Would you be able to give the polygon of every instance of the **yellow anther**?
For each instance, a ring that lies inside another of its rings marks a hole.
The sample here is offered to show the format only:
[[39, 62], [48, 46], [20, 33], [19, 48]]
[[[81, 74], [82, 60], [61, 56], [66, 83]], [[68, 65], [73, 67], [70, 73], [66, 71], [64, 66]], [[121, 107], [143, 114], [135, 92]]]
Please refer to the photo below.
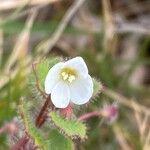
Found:
[[68, 81], [69, 83], [73, 82], [76, 78], [76, 74], [77, 75], [75, 70], [71, 68], [63, 68], [61, 72], [61, 77], [64, 81]]
[[75, 80], [75, 76], [74, 75], [70, 75], [68, 79], [68, 80], [70, 83]]
[[61, 75], [64, 76], [66, 75], [66, 72], [62, 72]]
[[64, 80], [67, 80], [69, 75], [67, 74], [66, 73], [63, 77]]

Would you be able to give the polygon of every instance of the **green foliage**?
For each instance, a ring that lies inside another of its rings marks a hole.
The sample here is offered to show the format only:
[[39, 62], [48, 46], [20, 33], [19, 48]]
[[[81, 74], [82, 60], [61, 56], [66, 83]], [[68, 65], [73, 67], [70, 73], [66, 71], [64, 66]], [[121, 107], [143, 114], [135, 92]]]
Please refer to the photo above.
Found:
[[50, 112], [49, 115], [51, 119], [54, 123], [57, 128], [58, 128], [66, 135], [73, 138], [80, 137], [82, 139], [84, 139], [86, 136], [86, 128], [85, 124], [82, 123], [76, 120], [70, 120], [66, 119], [61, 116], [56, 112]]
[[33, 140], [36, 146], [37, 146], [43, 150], [59, 150], [57, 149], [66, 150], [73, 150], [74, 148], [73, 142], [68, 138], [65, 137], [56, 130], [53, 130], [49, 129], [49, 135], [47, 139], [44, 136], [39, 129], [36, 128], [31, 117], [30, 110], [29, 112], [30, 105], [23, 100], [22, 99], [20, 107], [19, 108], [21, 116], [22, 116], [26, 131], [27, 131], [30, 136]]
[[41, 89], [44, 89], [44, 84], [45, 78], [47, 74], [50, 69], [51, 68], [57, 63], [60, 61], [59, 58], [54, 57], [52, 58], [53, 57], [50, 58], [45, 60], [40, 62], [40, 63], [37, 64], [36, 69], [36, 73], [38, 77], [38, 79], [40, 86]]
[[26, 103], [23, 99], [21, 102], [21, 105], [19, 107], [20, 113], [23, 119], [23, 120], [26, 130], [30, 136], [34, 141], [36, 146], [37, 146], [43, 149], [43, 150], [47, 150], [48, 146], [48, 144], [46, 140], [45, 140], [43, 135], [40, 132], [34, 125], [31, 117], [29, 116], [31, 116], [29, 112], [30, 112], [28, 106], [29, 108], [28, 104], [30, 103]]
[[[147, 13], [148, 4], [146, 0], [140, 1], [133, 1], [127, 0], [127, 3], [116, 1], [121, 8], [114, 5], [110, 7], [108, 2], [108, 8], [104, 7], [100, 1], [95, 1], [89, 0], [86, 4], [88, 9], [83, 9], [82, 12], [84, 19], [80, 16], [77, 27], [73, 22], [66, 27], [62, 38], [55, 45], [46, 57], [53, 54], [64, 57], [82, 56], [87, 63], [89, 71], [97, 80], [93, 79], [94, 85], [94, 92], [92, 98], [97, 99], [93, 103], [89, 103], [88, 107], [83, 106], [76, 114], [82, 114], [86, 112], [90, 112], [102, 108], [102, 105], [112, 100], [112, 99], [103, 94], [98, 95], [101, 91], [102, 86], [98, 81], [102, 81], [103, 84], [114, 91], [117, 91], [130, 99], [136, 99], [141, 105], [149, 106], [150, 89], [149, 70], [150, 58], [149, 60], [150, 52], [150, 38], [148, 30], [147, 23], [144, 26], [145, 19], [141, 18], [147, 18]], [[53, 12], [49, 16], [49, 7], [43, 7], [43, 2], [38, 4], [37, 14], [44, 9], [44, 13], [37, 15], [33, 25], [29, 40], [25, 39], [25, 42], [20, 42], [21, 47], [26, 45], [16, 59], [16, 51], [12, 51], [15, 40], [19, 39], [21, 31], [25, 29], [25, 19], [32, 15], [32, 12], [28, 13], [31, 7], [30, 3], [26, 6], [22, 5], [18, 5], [15, 7], [10, 4], [8, 9], [1, 7], [0, 30], [0, 128], [1, 128], [11, 121], [17, 114], [16, 110], [19, 102], [20, 98], [26, 95], [27, 98], [24, 100], [30, 101], [32, 105], [28, 106], [25, 102], [21, 104], [25, 112], [23, 114], [27, 113], [26, 122], [25, 126], [31, 137], [41, 146], [40, 140], [45, 143], [41, 149], [54, 150], [69, 150], [74, 149], [72, 141], [59, 132], [60, 129], [62, 131], [67, 135], [62, 128], [59, 127], [59, 121], [55, 123], [57, 127], [55, 130], [51, 129], [49, 124], [47, 130], [45, 130], [45, 124], [42, 129], [38, 129], [34, 126], [35, 116], [40, 110], [44, 102], [42, 94], [38, 89], [36, 83], [35, 76], [31, 70], [31, 63], [22, 67], [21, 63], [34, 62], [37, 56], [40, 60], [43, 56], [37, 51], [38, 43], [52, 37], [51, 36], [56, 30], [67, 9], [71, 6], [72, 1], [63, 1], [59, 7], [52, 8]], [[108, 149], [115, 150], [121, 148], [117, 140], [117, 133], [111, 125], [107, 126], [102, 124], [97, 116], [88, 120], [90, 136], [83, 145], [79, 144], [77, 149], [95, 150], [102, 149]], [[141, 137], [138, 131], [139, 127], [135, 128], [135, 115], [131, 113], [128, 109], [120, 105], [119, 119], [118, 122], [120, 122], [119, 127], [122, 131], [122, 136], [131, 149], [142, 150], [146, 141], [140, 142]], [[124, 30], [124, 25], [119, 29], [115, 30], [117, 34], [111, 38], [106, 34], [114, 28], [109, 28], [113, 23], [113, 12], [108, 10], [110, 9], [115, 10], [115, 14], [119, 14], [123, 11], [120, 21], [126, 23], [133, 22], [136, 26], [137, 22], [141, 22], [142, 26], [139, 26], [140, 29], [144, 28], [145, 30], [140, 30], [135, 32], [135, 30]], [[55, 61], [52, 57], [48, 60], [43, 60], [36, 65], [36, 71], [40, 87], [44, 92], [44, 81], [48, 70], [60, 60]], [[5, 132], [0, 134], [0, 150], [10, 149], [11, 144], [7, 141], [8, 133]], [[8, 73], [5, 70], [10, 56], [17, 60], [12, 66]], [[27, 86], [26, 76], [29, 80], [29, 76], [33, 76], [30, 83], [31, 85]], [[142, 12], [133, 12], [138, 3], [138, 5]], [[104, 49], [105, 41], [110, 41]], [[28, 54], [22, 60], [23, 53]], [[115, 46], [115, 53], [112, 54], [112, 50]], [[142, 136], [146, 138], [148, 131]], [[108, 16], [110, 20], [106, 22]], [[118, 41], [114, 40], [117, 36]], [[144, 114], [142, 114], [142, 118], [144, 119]], [[52, 6], [56, 4], [52, 2]], [[99, 27], [97, 29], [97, 22]], [[101, 24], [105, 26], [100, 27]], [[105, 50], [111, 48], [106, 52]], [[127, 5], [133, 5], [130, 7]], [[66, 122], [66, 119], [62, 118]], [[30, 110], [32, 109], [32, 114]]]
[[48, 137], [50, 140], [49, 145], [49, 149], [54, 150], [74, 150], [74, 145], [72, 141], [68, 138], [64, 137], [63, 135], [58, 132], [58, 130], [51, 130], [49, 134], [49, 137]]
[[[25, 93], [25, 86], [26, 88], [25, 81], [25, 77], [23, 73], [22, 74], [23, 70], [21, 68], [16, 75], [14, 79], [12, 79], [10, 78], [7, 83], [4, 87], [0, 88], [0, 126], [2, 122], [3, 124], [3, 121], [7, 121], [12, 119], [16, 114], [16, 107], [17, 107], [16, 103], [18, 103], [18, 101], [21, 96], [24, 91]], [[6, 108], [8, 109], [3, 109]]]

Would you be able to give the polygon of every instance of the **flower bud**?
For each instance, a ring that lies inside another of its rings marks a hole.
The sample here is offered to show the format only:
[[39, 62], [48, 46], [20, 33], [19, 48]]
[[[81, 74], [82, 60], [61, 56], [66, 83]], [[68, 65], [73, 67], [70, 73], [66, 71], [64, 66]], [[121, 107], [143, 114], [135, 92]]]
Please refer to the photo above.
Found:
[[110, 104], [112, 105], [108, 105], [104, 107], [101, 111], [102, 116], [110, 123], [113, 123], [118, 117], [118, 105], [116, 104]]
[[73, 112], [72, 106], [70, 104], [65, 108], [60, 109], [60, 111], [61, 115], [62, 115], [67, 118], [70, 118]]

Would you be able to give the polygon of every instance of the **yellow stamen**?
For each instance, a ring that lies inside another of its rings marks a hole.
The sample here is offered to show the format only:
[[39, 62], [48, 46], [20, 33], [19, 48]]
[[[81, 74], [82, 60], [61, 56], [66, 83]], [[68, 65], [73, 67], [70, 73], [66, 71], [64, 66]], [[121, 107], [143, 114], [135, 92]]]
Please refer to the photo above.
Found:
[[63, 68], [61, 72], [61, 78], [65, 81], [69, 81], [67, 82], [71, 83], [76, 79], [77, 75], [76, 70], [75, 70], [71, 68]]

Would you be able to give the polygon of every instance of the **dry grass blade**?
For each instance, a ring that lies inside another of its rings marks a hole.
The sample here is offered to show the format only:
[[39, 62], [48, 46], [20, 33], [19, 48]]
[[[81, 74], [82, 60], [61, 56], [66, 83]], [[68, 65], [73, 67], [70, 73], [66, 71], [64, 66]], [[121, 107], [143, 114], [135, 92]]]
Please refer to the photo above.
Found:
[[0, 11], [9, 9], [13, 9], [19, 7], [20, 7], [25, 4], [27, 4], [31, 6], [34, 5], [46, 4], [56, 2], [61, 0], [18, 0], [20, 1], [16, 0], [4, 0], [6, 1], [2, 1], [0, 7]]
[[143, 143], [144, 141], [144, 136], [142, 130], [142, 117], [140, 113], [136, 111], [134, 111], [134, 113], [137, 125], [140, 135], [140, 138]]
[[4, 72], [6, 73], [10, 72], [9, 71], [16, 61], [18, 59], [25, 57], [27, 55], [29, 40], [30, 35], [30, 31], [36, 15], [37, 13], [37, 11], [34, 11], [30, 17], [28, 19], [26, 25], [24, 29], [20, 35], [15, 46], [14, 47], [14, 48], [9, 58], [7, 63], [6, 64]]
[[143, 150], [149, 150], [150, 146], [150, 130], [149, 128], [148, 134], [146, 138], [146, 139]]
[[118, 142], [122, 150], [132, 150], [132, 149], [127, 142], [127, 141], [122, 131], [119, 126], [115, 125], [117, 126], [114, 126], [113, 130], [117, 139]]
[[[29, 17], [25, 26], [25, 27], [22, 32], [18, 38], [16, 45], [15, 45], [13, 50], [6, 64], [5, 65], [3, 72], [3, 75], [1, 75], [0, 82], [0, 89], [6, 84], [10, 81], [9, 80], [14, 78], [19, 70], [19, 68], [18, 67], [13, 69], [13, 70], [9, 76], [5, 76], [9, 74], [11, 68], [15, 63], [18, 60], [22, 61], [25, 57], [27, 54], [29, 41], [30, 33], [31, 28], [37, 13], [37, 11], [34, 11]], [[25, 75], [29, 70], [27, 68]], [[28, 62], [27, 59], [26, 62]]]
[[104, 50], [105, 50], [112, 53], [115, 49], [116, 36], [115, 35], [115, 28], [113, 20], [113, 16], [112, 15], [110, 1], [108, 0], [104, 0], [102, 1], [103, 7], [104, 23], [104, 43], [103, 41]]
[[45, 53], [42, 55], [44, 55], [49, 52], [48, 51], [49, 49], [50, 51], [57, 42], [62, 34], [64, 30], [68, 24], [70, 20], [76, 12], [81, 6], [84, 2], [86, 0], [76, 0], [72, 5], [67, 11], [63, 18], [58, 26], [58, 27], [52, 36], [48, 40], [44, 41], [43, 41], [38, 45], [37, 50], [40, 53]]
[[147, 124], [148, 126], [149, 117], [150, 116], [146, 115], [143, 120], [142, 122], [141, 131], [142, 135], [145, 135], [146, 134]]
[[3, 48], [3, 32], [1, 27], [0, 30], [0, 70], [1, 68], [2, 62]]
[[150, 116], [146, 115], [142, 118], [141, 114], [139, 114], [136, 110], [135, 112], [135, 117], [137, 120], [137, 124], [139, 129], [141, 141], [144, 145], [145, 144], [147, 143], [146, 140], [147, 142], [147, 137], [146, 133], [147, 135], [147, 130], [149, 130], [148, 127], [149, 129], [148, 123], [149, 119], [148, 121], [149, 117]]
[[130, 108], [131, 109], [140, 113], [144, 113], [149, 116], [150, 116], [150, 112], [149, 108], [146, 107], [142, 105], [137, 103], [134, 99], [134, 102], [133, 99], [129, 99], [121, 95], [120, 94], [113, 91], [105, 87], [103, 89], [103, 94], [110, 98], [111, 99], [112, 99]]

